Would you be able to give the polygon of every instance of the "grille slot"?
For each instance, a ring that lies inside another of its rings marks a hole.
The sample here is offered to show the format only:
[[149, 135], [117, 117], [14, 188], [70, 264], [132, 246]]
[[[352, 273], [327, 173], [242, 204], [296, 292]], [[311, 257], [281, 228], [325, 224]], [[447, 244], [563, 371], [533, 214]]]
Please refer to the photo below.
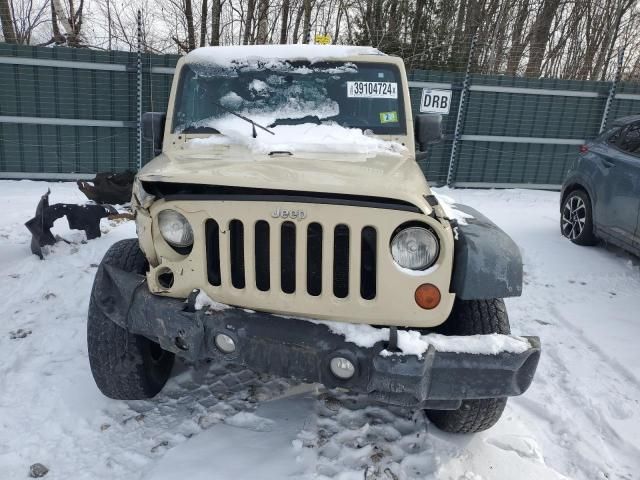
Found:
[[310, 223], [307, 229], [307, 292], [313, 296], [319, 296], [322, 291], [322, 253], [323, 238], [322, 240], [323, 231], [322, 226], [318, 223]]
[[244, 253], [244, 228], [243, 223], [239, 220], [235, 219], [230, 221], [229, 225], [230, 245], [230, 256], [231, 278], [232, 285], [237, 289], [241, 289], [245, 288], [245, 276]]
[[377, 233], [374, 227], [368, 226], [363, 228], [361, 235], [361, 254], [360, 277], [360, 294], [363, 299], [370, 300], [376, 298], [377, 251]]
[[214, 219], [208, 219], [205, 225], [205, 230], [207, 253], [207, 274], [209, 283], [215, 286], [221, 286], [220, 259], [219, 230], [219, 224]]
[[270, 287], [270, 230], [269, 223], [263, 220], [259, 220], [255, 225], [254, 250], [255, 248], [255, 271], [256, 287], [261, 291], [268, 291]]
[[296, 289], [296, 227], [293, 222], [287, 221], [282, 223], [281, 228], [281, 288], [284, 293], [294, 293]]
[[335, 226], [334, 233], [333, 270], [333, 291], [335, 296], [339, 298], [346, 298], [349, 293], [349, 226], [342, 224]]

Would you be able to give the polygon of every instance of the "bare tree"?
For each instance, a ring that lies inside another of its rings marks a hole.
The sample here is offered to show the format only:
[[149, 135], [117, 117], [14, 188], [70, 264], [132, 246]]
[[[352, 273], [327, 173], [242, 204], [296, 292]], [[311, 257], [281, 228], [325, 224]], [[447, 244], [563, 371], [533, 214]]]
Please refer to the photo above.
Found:
[[5, 43], [17, 43], [16, 34], [15, 35], [13, 16], [12, 18], [10, 3], [9, 5], [9, 0], [0, 0], [0, 20]]
[[256, 44], [267, 44], [268, 24], [269, 0], [259, 0], [258, 9], [257, 27]]
[[535, 21], [532, 28], [531, 35], [529, 60], [527, 64], [526, 73], [529, 76], [536, 76], [540, 74], [545, 51], [549, 39], [549, 35], [554, 18], [561, 0], [543, 0]]
[[208, 7], [207, 0], [202, 0], [201, 16], [200, 23], [200, 47], [204, 47], [206, 45], [207, 35], [207, 23]]
[[311, 0], [303, 0], [303, 15], [304, 19], [303, 28], [303, 43], [310, 43], [310, 24], [312, 9], [312, 5]]
[[220, 0], [212, 0], [211, 11], [211, 40], [210, 45], [215, 46], [220, 45], [220, 22], [221, 18], [222, 4]]
[[248, 0], [247, 8], [246, 19], [244, 23], [244, 27], [243, 44], [246, 45], [250, 43], [251, 35], [253, 26], [255, 6], [255, 0]]
[[281, 21], [280, 40], [280, 44], [287, 44], [288, 30], [289, 25], [288, 21], [290, 6], [290, 0], [283, 0], [281, 14]]
[[74, 0], [69, 0], [63, 5], [62, 0], [52, 0], [52, 24], [60, 23], [65, 34], [57, 35], [54, 29], [54, 39], [57, 37], [64, 40], [69, 47], [78, 47], [83, 46], [82, 32], [83, 18], [84, 0], [80, 0], [77, 9], [74, 4]]

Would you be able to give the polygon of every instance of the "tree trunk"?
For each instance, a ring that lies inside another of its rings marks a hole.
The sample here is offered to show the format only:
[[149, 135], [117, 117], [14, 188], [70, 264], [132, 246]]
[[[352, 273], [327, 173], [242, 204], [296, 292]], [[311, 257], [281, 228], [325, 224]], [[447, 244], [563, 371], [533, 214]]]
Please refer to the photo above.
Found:
[[343, 11], [343, 0], [340, 0], [338, 6], [336, 16], [335, 31], [334, 29], [333, 43], [338, 43], [338, 40], [340, 32], [340, 28], [342, 19]]
[[211, 46], [220, 46], [220, 29], [221, 7], [221, 0], [212, 0], [211, 11]]
[[281, 21], [280, 44], [286, 44], [288, 35], [288, 21], [290, 6], [290, 0], [283, 0], [282, 7]]
[[259, 2], [258, 11], [256, 44], [267, 44], [268, 24], [268, 12], [269, 4], [268, 0], [260, 0]]
[[190, 52], [196, 48], [195, 35], [194, 21], [193, 17], [192, 0], [185, 0], [185, 17], [187, 25], [187, 46]]
[[243, 38], [243, 45], [248, 45], [251, 37], [251, 33], [253, 24], [255, 7], [255, 0], [248, 0], [247, 13], [245, 24], [245, 28]]
[[16, 43], [16, 37], [11, 10], [9, 3], [9, 0], [0, 0], [0, 20], [5, 43]]
[[507, 73], [511, 75], [516, 75], [519, 67], [526, 44], [523, 34], [526, 22], [529, 15], [529, 0], [524, 0], [520, 5], [513, 28], [511, 36], [511, 46], [508, 57], [507, 68]]
[[615, 45], [620, 29], [622, 18], [626, 12], [633, 4], [635, 0], [629, 0], [625, 5], [621, 4], [617, 12], [614, 27], [610, 33], [610, 37], [609, 44], [607, 51], [606, 56], [603, 62], [602, 72], [601, 74], [600, 81], [605, 81], [607, 72], [607, 67], [606, 62], [610, 61], [614, 56], [614, 49]]
[[310, 31], [311, 9], [312, 11], [311, 4], [311, 0], [303, 0], [304, 19], [303, 28], [303, 43], [310, 43]]
[[202, 0], [201, 20], [200, 31], [200, 47], [204, 47], [206, 45], [207, 27], [208, 3], [207, 0]]
[[297, 43], [298, 41], [299, 34], [299, 30], [304, 9], [300, 7], [297, 12], [296, 17], [294, 28], [293, 37], [293, 43]]
[[65, 41], [65, 37], [61, 33], [59, 27], [56, 13], [56, 9], [54, 5], [54, 1], [51, 0], [50, 4], [51, 14], [51, 20], [53, 37], [53, 41], [57, 44], [63, 44]]
[[108, 48], [110, 52], [112, 49], [112, 20], [111, 15], [110, 0], [106, 0], [107, 19], [108, 33]]
[[549, 39], [549, 35], [554, 17], [561, 0], [543, 0], [542, 6], [535, 21], [531, 31], [530, 54], [526, 70], [526, 75], [536, 77], [540, 75], [546, 47]]

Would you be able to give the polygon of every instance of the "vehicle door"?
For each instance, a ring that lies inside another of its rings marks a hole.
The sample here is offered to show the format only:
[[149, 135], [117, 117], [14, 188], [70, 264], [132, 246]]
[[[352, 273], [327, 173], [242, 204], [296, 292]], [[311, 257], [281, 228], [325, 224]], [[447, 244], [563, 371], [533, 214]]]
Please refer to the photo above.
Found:
[[598, 158], [599, 178], [595, 186], [596, 194], [595, 216], [598, 226], [623, 243], [631, 246], [638, 241], [638, 217], [640, 209], [640, 122], [635, 122], [626, 126], [603, 142], [602, 147], [597, 149]]

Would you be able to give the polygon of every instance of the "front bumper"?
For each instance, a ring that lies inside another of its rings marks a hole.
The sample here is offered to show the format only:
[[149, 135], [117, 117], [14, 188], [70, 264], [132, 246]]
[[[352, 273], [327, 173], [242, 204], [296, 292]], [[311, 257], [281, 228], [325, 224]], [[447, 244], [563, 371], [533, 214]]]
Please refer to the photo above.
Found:
[[[421, 359], [412, 355], [381, 356], [379, 352], [387, 346], [387, 342], [379, 342], [367, 349], [346, 341], [343, 336], [332, 332], [326, 325], [259, 312], [251, 312], [236, 307], [219, 311], [203, 310], [195, 311], [189, 302], [154, 295], [149, 292], [144, 277], [123, 271], [109, 265], [102, 265], [98, 270], [91, 300], [109, 318], [122, 327], [156, 341], [165, 349], [190, 360], [211, 358], [243, 365], [255, 371], [310, 382], [318, 382], [330, 388], [341, 387], [354, 392], [363, 393], [379, 401], [396, 405], [442, 409], [457, 409], [462, 400], [521, 395], [531, 384], [540, 356], [540, 343], [538, 337], [527, 337], [531, 347], [521, 354], [504, 352], [493, 355], [441, 352], [431, 346]], [[356, 374], [348, 380], [341, 380], [331, 373], [329, 363], [334, 356], [346, 357], [356, 366]], [[221, 332], [233, 338], [237, 349], [231, 354], [223, 354], [215, 345], [214, 336]]]

